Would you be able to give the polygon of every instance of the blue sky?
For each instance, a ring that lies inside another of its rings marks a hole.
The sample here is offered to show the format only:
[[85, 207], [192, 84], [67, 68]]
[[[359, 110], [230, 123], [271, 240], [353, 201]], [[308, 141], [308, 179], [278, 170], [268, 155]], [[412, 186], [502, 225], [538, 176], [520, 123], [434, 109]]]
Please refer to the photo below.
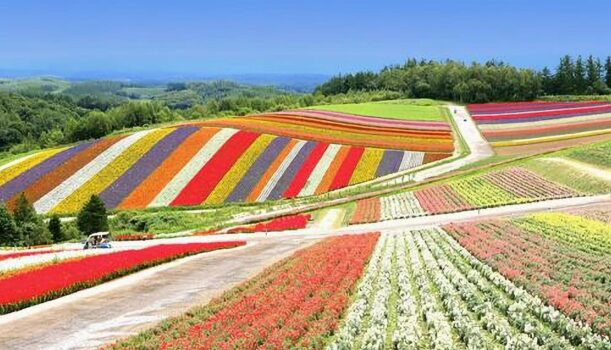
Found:
[[520, 66], [556, 65], [558, 57], [566, 53], [605, 56], [611, 54], [611, 1], [597, 1], [471, 1], [465, 0], [421, 1], [357, 1], [312, 0], [302, 1], [206, 1], [184, 0], [163, 1], [147, 0], [99, 1], [89, 0], [5, 0], [0, 3], [0, 70], [36, 70], [52, 73], [72, 73], [81, 71], [168, 72], [204, 74], [259, 73], [318, 73], [331, 74], [366, 69], [378, 69], [387, 64], [403, 62], [406, 57], [451, 58], [468, 61], [498, 58]]

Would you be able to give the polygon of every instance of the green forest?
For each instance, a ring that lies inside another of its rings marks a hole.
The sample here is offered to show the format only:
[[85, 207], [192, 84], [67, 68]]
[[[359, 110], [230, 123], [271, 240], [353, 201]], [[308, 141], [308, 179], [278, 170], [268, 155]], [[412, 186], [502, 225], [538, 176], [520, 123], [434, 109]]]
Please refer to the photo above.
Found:
[[468, 64], [451, 60], [443, 61], [409, 59], [405, 64], [385, 67], [379, 72], [362, 72], [336, 76], [318, 87], [315, 92], [327, 96], [354, 91], [376, 91], [383, 90], [401, 93], [406, 97], [419, 98], [430, 98], [463, 102], [522, 101], [548, 95], [605, 95], [611, 93], [611, 57], [607, 57], [604, 63], [598, 58], [591, 56], [584, 60], [581, 56], [574, 58], [564, 55], [553, 73], [549, 68], [544, 68], [540, 71], [512, 66], [506, 63], [492, 60], [483, 64], [477, 63]]
[[405, 98], [428, 98], [466, 103], [477, 102], [532, 100], [538, 98], [566, 99], [569, 94], [571, 99], [590, 99], [594, 95], [611, 95], [611, 57], [604, 60], [590, 56], [586, 58], [564, 56], [553, 70], [546, 68], [539, 70], [518, 68], [503, 62], [495, 61], [468, 64], [451, 60], [443, 61], [409, 59], [404, 64], [385, 67], [378, 72], [360, 72], [332, 77], [309, 94], [267, 86], [255, 86], [226, 81], [210, 81], [170, 82], [162, 84], [140, 84], [99, 80], [72, 82], [56, 78], [0, 79], [0, 153], [16, 154], [42, 148], [97, 138], [128, 129], [184, 120], [213, 118], [225, 116], [236, 116], [326, 104], [354, 103]]

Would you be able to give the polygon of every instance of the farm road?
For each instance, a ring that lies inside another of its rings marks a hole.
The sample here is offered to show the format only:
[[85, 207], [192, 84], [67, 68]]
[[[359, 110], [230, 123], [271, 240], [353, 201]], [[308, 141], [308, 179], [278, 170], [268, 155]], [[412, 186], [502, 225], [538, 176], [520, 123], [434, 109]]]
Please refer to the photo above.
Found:
[[203, 304], [227, 289], [251, 277], [273, 263], [316, 241], [320, 236], [311, 235], [300, 237], [277, 237], [270, 239], [253, 239], [244, 247], [207, 253], [185, 258], [149, 269], [58, 299], [0, 317], [0, 349], [81, 349], [98, 348], [104, 344], [151, 326], [163, 319], [183, 312], [190, 307]]

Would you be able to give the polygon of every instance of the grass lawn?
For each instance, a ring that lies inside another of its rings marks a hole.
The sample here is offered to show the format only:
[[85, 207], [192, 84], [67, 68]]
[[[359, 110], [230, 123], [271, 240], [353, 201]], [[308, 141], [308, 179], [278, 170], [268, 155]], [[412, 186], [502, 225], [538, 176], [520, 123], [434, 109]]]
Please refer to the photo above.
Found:
[[376, 117], [404, 120], [427, 121], [446, 121], [441, 107], [436, 101], [423, 99], [425, 100], [400, 100], [377, 102], [373, 102], [354, 104], [323, 105], [319, 106], [308, 107], [308, 109], [315, 109], [339, 112]]
[[567, 157], [573, 158], [580, 161], [604, 167], [611, 168], [611, 141], [607, 142], [591, 145], [573, 150], [567, 153]]
[[541, 175], [547, 179], [567, 186], [586, 193], [596, 194], [597, 193], [609, 193], [609, 184], [603, 180], [574, 168], [563, 165], [558, 163], [550, 162], [535, 158], [527, 161], [522, 164], [525, 168], [529, 169]]

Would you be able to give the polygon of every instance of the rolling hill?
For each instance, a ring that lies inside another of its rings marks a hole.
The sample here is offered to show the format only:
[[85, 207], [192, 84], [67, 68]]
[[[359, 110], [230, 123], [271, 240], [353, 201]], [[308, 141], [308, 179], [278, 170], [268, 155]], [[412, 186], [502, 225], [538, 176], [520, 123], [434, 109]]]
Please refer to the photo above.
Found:
[[449, 157], [454, 150], [451, 126], [445, 121], [391, 119], [317, 110], [297, 110], [232, 118], [226, 118], [139, 131], [131, 134], [117, 135], [72, 146], [45, 150], [3, 165], [0, 169], [0, 200], [12, 207], [18, 195], [23, 192], [39, 213], [74, 213], [82, 207], [92, 194], [99, 194], [108, 208], [129, 209], [171, 206], [193, 206], [239, 202], [258, 202], [316, 195], [415, 167]]

